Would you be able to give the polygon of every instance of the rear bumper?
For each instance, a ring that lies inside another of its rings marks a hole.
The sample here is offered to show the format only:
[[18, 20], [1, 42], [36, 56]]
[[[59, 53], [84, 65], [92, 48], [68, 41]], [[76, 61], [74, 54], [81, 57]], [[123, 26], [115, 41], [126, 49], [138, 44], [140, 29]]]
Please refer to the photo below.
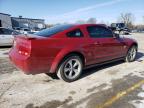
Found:
[[33, 74], [45, 73], [49, 73], [49, 70], [53, 59], [51, 58], [39, 57], [25, 56], [18, 53], [19, 52], [15, 50], [17, 49], [11, 49], [11, 51], [9, 53], [9, 57], [12, 62], [17, 68], [21, 70], [26, 74], [31, 74], [35, 75]]

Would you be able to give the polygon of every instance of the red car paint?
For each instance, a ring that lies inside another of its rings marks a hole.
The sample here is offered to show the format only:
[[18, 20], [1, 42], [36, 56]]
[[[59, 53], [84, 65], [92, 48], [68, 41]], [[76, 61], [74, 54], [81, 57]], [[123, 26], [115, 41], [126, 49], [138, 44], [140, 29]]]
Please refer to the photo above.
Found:
[[[71, 53], [73, 53], [80, 54], [84, 59], [84, 67], [86, 67], [94, 64], [99, 63], [110, 60], [126, 56], [128, 50], [132, 44], [137, 44], [134, 40], [125, 38], [115, 38], [114, 33], [112, 38], [94, 38], [90, 37], [89, 32], [88, 34], [87, 27], [90, 26], [102, 26], [108, 29], [108, 28], [103, 25], [91, 24], [83, 24], [81, 25], [74, 25], [70, 28], [57, 33], [49, 37], [44, 37], [34, 36], [32, 37], [24, 35], [15, 37], [14, 44], [14, 45], [9, 53], [10, 60], [15, 64], [17, 68], [21, 69], [23, 71], [27, 74], [49, 73], [54, 73], [65, 56]], [[80, 29], [83, 34], [83, 37], [77, 37], [79, 38], [73, 37], [68, 37], [66, 34], [71, 31], [72, 31], [76, 29]]]

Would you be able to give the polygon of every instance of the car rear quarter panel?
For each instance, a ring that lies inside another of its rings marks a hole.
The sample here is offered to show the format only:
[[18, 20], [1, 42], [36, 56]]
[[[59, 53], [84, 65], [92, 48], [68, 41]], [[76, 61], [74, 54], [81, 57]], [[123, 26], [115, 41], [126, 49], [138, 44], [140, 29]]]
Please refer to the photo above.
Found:
[[40, 41], [38, 40], [34, 40], [32, 43], [32, 51], [31, 55], [33, 58], [33, 60], [37, 60], [37, 58], [42, 65], [43, 63], [43, 66], [44, 68], [49, 66], [49, 72], [52, 73], [56, 71], [58, 65], [65, 56], [69, 53], [74, 52], [78, 52], [84, 55], [85, 57], [82, 47], [82, 43], [84, 43], [84, 40], [78, 39], [74, 38], [76, 39], [66, 38], [48, 38], [50, 39], [45, 39]]

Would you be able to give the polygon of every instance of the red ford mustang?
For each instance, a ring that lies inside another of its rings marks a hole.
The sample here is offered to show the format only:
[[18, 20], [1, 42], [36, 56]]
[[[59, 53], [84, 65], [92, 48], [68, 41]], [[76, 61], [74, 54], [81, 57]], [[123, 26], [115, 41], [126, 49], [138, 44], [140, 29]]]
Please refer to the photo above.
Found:
[[135, 60], [138, 45], [137, 42], [131, 39], [127, 38], [121, 38], [118, 34], [114, 34], [109, 28], [103, 25], [97, 24], [86, 24], [78, 25], [68, 24], [66, 25], [60, 25], [47, 29], [41, 31], [32, 35], [23, 35], [15, 37], [14, 43], [13, 47], [9, 53], [9, 56], [11, 60], [16, 66], [18, 68], [25, 72], [27, 74], [33, 74], [46, 73], [52, 76], [53, 74], [57, 74], [57, 76], [65, 81], [70, 82], [77, 80], [80, 76], [82, 72], [83, 69], [86, 68], [97, 65], [106, 63], [117, 60], [123, 59], [127, 61], [127, 62], [131, 62]]

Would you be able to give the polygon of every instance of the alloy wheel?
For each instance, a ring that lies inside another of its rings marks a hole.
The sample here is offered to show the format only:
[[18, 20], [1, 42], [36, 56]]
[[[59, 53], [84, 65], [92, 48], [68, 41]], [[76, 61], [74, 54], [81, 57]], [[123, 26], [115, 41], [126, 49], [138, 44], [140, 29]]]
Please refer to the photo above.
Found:
[[80, 61], [77, 59], [69, 59], [71, 60], [67, 61], [64, 67], [64, 71], [63, 69], [65, 77], [69, 79], [73, 79], [77, 77], [80, 73], [82, 68]]
[[128, 57], [129, 61], [133, 61], [135, 59], [137, 51], [136, 52], [136, 47], [132, 47], [129, 51], [128, 53]]

